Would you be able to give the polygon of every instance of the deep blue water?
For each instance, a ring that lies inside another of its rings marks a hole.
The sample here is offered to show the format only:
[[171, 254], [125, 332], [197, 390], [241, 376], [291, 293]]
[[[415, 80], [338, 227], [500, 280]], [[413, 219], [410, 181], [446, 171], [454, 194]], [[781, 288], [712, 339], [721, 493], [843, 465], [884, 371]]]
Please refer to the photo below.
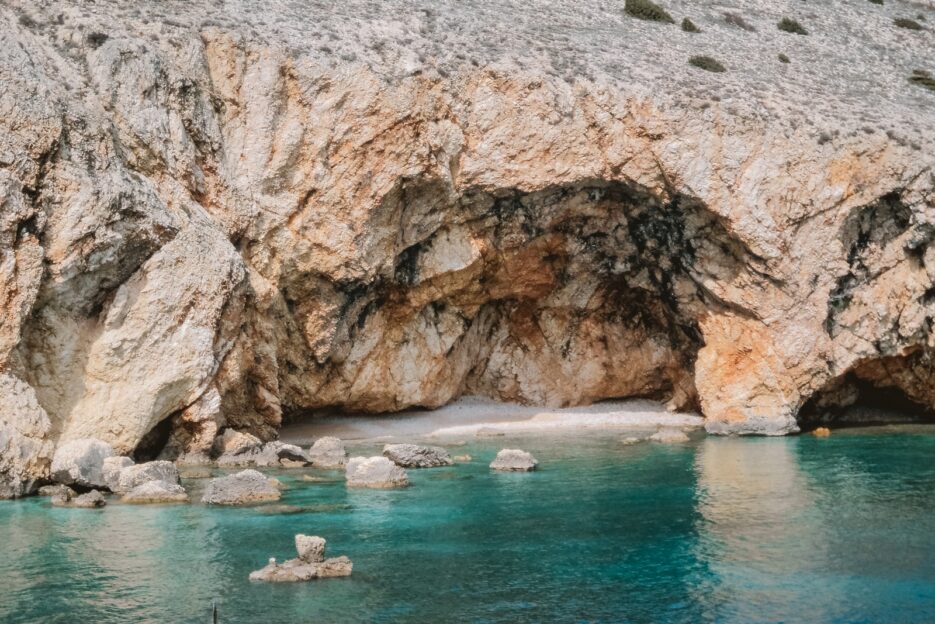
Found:
[[[336, 473], [295, 470], [276, 473], [289, 487], [280, 506], [211, 509], [200, 505], [140, 507], [111, 504], [103, 512], [52, 508], [44, 498], [0, 503], [0, 622], [207, 622], [215, 598], [223, 622], [935, 622], [935, 428], [837, 431], [831, 438], [734, 439], [701, 438], [684, 445], [621, 445], [617, 434], [575, 439], [535, 438], [507, 442], [534, 452], [543, 469], [531, 474], [492, 474], [486, 467], [504, 439], [479, 440], [450, 450], [473, 455], [475, 461], [450, 468], [410, 471], [413, 487], [396, 491], [348, 491]], [[280, 560], [294, 556], [293, 535], [300, 532], [326, 537], [331, 555], [348, 554], [356, 564], [351, 578], [286, 585], [250, 583], [246, 576], [274, 555]], [[302, 474], [336, 477], [332, 481], [303, 482]], [[185, 482], [197, 493], [204, 480]]]

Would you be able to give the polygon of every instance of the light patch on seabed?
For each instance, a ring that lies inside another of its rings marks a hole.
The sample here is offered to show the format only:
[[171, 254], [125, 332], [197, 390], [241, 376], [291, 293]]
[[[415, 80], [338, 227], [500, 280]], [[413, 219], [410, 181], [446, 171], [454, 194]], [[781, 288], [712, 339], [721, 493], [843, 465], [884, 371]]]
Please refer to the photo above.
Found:
[[661, 427], [695, 428], [703, 426], [703, 417], [693, 413], [671, 413], [662, 404], [647, 400], [631, 400], [604, 402], [582, 407], [551, 409], [496, 402], [476, 397], [464, 397], [444, 407], [434, 410], [409, 410], [389, 415], [353, 415], [329, 416], [286, 426], [281, 430], [281, 439], [285, 442], [304, 445], [321, 436], [334, 436], [347, 440], [359, 440], [418, 436], [427, 437], [452, 437], [456, 436], [564, 432], [569, 430], [650, 429]]

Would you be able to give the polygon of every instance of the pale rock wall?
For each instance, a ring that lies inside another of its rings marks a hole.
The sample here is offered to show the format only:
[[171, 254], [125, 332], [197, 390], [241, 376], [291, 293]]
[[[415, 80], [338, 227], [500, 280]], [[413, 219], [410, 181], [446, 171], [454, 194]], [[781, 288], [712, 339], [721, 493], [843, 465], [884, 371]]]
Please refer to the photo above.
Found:
[[[702, 25], [701, 35], [629, 18], [607, 3], [461, 3], [429, 8], [403, 0], [375, 4], [362, 0], [331, 6], [264, 3], [23, 2], [8, 0], [0, 6], [0, 359], [5, 404], [3, 439], [36, 446], [35, 475], [41, 478], [48, 444], [75, 438], [100, 437], [122, 454], [167, 443], [173, 453], [203, 452], [225, 426], [273, 438], [284, 416], [326, 408], [379, 412], [441, 405], [465, 393], [557, 407], [631, 395], [664, 398], [675, 409], [700, 408], [713, 432], [782, 434], [796, 430], [800, 407], [851, 378], [898, 388], [920, 404], [935, 407], [927, 355], [932, 346], [935, 209], [935, 95], [905, 79], [935, 45], [932, 30], [893, 33], [892, 16], [932, 8], [893, 0], [884, 6], [809, 7], [810, 36], [790, 40], [773, 25], [787, 8], [756, 0], [737, 5], [759, 31], [738, 34], [716, 6], [674, 1], [667, 8]], [[695, 51], [716, 54], [729, 65], [726, 74], [708, 74], [686, 64]], [[784, 49], [795, 59], [786, 67], [774, 59]]]

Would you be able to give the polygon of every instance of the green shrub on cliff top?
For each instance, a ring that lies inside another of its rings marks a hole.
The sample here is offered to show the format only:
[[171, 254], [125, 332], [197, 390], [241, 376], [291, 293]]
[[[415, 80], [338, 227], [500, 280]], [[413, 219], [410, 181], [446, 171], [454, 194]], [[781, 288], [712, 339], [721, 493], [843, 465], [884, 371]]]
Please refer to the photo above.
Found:
[[625, 0], [625, 5], [624, 9], [625, 13], [633, 17], [640, 19], [665, 23], [674, 23], [674, 20], [668, 12], [664, 9], [650, 0]]
[[806, 30], [802, 27], [800, 23], [793, 19], [785, 17], [777, 25], [779, 30], [795, 34], [804, 35], [808, 34]]
[[918, 70], [913, 70], [913, 75], [909, 77], [909, 81], [914, 84], [921, 86], [935, 92], [935, 78], [928, 71], [916, 69]]
[[691, 33], [696, 33], [701, 32], [699, 28], [687, 17], [682, 20], [681, 27], [683, 31]]
[[894, 24], [899, 27], [908, 29], [913, 30], [922, 30], [923, 26], [914, 20], [906, 18], [894, 18]]
[[708, 56], [701, 55], [699, 56], [694, 56], [689, 59], [689, 64], [704, 70], [717, 73], [725, 72], [726, 68], [719, 62], [713, 58]]

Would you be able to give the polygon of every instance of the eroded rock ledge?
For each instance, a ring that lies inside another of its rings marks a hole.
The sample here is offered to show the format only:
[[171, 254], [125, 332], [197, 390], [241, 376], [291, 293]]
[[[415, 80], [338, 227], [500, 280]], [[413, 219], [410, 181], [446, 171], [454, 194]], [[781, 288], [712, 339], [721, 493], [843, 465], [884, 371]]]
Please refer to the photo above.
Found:
[[[695, 35], [629, 18], [604, 2], [541, 10], [506, 2], [499, 12], [424, 7], [400, 1], [375, 13], [367, 2], [294, 14], [290, 6], [230, 2], [220, 12], [208, 3], [178, 3], [171, 19], [149, 3], [8, 2], [0, 6], [0, 474], [2, 496], [21, 495], [43, 482], [56, 444], [93, 436], [141, 459], [205, 453], [226, 427], [273, 439], [283, 418], [327, 408], [374, 412], [440, 406], [465, 393], [554, 407], [628, 396], [656, 396], [677, 409], [700, 408], [712, 432], [781, 434], [796, 431], [799, 410], [848, 404], [858, 387], [896, 390], [922, 408], [935, 408], [932, 349], [935, 212], [935, 96], [899, 77], [930, 58], [934, 32], [894, 33], [886, 12], [933, 10], [896, 0], [880, 6], [811, 7], [810, 35], [790, 46], [771, 26], [780, 16], [771, 2], [746, 2], [745, 18], [762, 26], [756, 35], [738, 35], [714, 8], [672, 2], [673, 13], [690, 11], [703, 32]], [[689, 66], [683, 49], [718, 50], [729, 71], [715, 76]], [[778, 48], [795, 57], [789, 66], [765, 65]], [[497, 47], [485, 43], [509, 22], [516, 30]], [[568, 44], [568, 23], [593, 35]], [[894, 52], [883, 56], [855, 41], [872, 41]]]

